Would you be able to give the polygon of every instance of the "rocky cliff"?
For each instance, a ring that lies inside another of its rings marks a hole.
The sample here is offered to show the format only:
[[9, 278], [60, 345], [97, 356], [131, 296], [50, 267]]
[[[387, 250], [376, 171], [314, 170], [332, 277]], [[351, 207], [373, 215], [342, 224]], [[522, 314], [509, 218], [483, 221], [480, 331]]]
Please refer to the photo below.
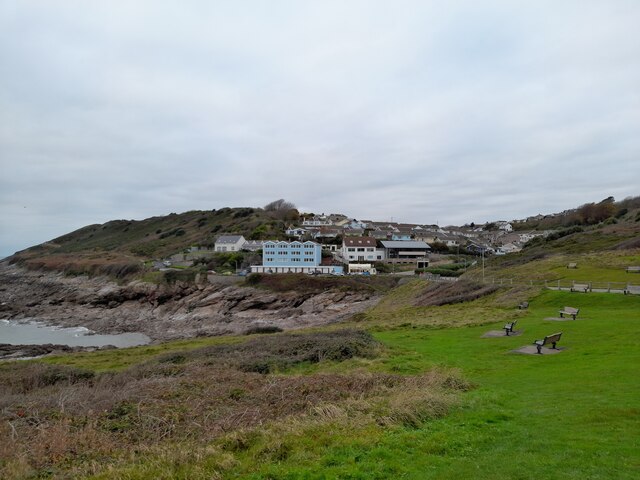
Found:
[[375, 304], [379, 298], [376, 293], [367, 291], [343, 291], [335, 289], [320, 292], [304, 293], [294, 291], [276, 292], [243, 286], [227, 277], [199, 284], [176, 283], [172, 285], [159, 285], [137, 281], [124, 284], [118, 284], [104, 277], [68, 277], [58, 273], [32, 271], [0, 262], [0, 318], [19, 320], [32, 319], [61, 326], [84, 326], [98, 333], [143, 332], [155, 341], [204, 335], [238, 334], [257, 327], [275, 327], [285, 330], [338, 322]]

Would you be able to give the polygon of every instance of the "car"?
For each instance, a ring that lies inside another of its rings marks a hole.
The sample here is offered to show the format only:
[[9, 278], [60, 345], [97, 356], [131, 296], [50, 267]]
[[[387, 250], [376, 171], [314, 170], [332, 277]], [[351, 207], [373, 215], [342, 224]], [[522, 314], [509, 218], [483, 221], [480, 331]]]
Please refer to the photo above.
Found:
[[344, 276], [344, 273], [339, 271], [334, 271], [330, 274], [332, 275], [337, 276]]

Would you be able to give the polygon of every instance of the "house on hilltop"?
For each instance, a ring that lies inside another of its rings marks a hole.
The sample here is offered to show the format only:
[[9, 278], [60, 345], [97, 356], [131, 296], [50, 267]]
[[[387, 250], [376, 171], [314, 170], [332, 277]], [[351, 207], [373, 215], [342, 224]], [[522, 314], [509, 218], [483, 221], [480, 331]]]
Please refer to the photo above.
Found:
[[214, 248], [215, 252], [236, 252], [241, 250], [246, 242], [245, 238], [241, 235], [222, 235], [215, 241]]

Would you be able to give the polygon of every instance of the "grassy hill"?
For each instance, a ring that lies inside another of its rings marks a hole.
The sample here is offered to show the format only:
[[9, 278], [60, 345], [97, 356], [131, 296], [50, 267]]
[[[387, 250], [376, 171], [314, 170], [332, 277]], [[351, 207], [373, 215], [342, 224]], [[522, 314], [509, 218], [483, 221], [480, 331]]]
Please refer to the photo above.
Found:
[[119, 276], [139, 270], [142, 261], [154, 258], [160, 258], [179, 252], [192, 245], [212, 245], [220, 234], [242, 234], [248, 239], [284, 238], [285, 223], [298, 217], [295, 210], [284, 216], [277, 212], [268, 212], [259, 208], [223, 208], [210, 211], [193, 211], [149, 218], [141, 221], [129, 220], [116, 220], [101, 224], [90, 225], [37, 246], [19, 252], [10, 258], [29, 267], [65, 271], [69, 273], [104, 273]]
[[[521, 252], [502, 256], [492, 256], [485, 259], [485, 278], [512, 281], [516, 283], [567, 281], [588, 282], [630, 282], [640, 283], [640, 279], [630, 274], [625, 273], [625, 266], [640, 265], [640, 213], [633, 211], [613, 222], [605, 222], [590, 226], [574, 226], [558, 230], [547, 237], [539, 237], [527, 243]], [[466, 273], [463, 278], [482, 279], [481, 261]], [[568, 263], [577, 263], [577, 269], [567, 269]]]

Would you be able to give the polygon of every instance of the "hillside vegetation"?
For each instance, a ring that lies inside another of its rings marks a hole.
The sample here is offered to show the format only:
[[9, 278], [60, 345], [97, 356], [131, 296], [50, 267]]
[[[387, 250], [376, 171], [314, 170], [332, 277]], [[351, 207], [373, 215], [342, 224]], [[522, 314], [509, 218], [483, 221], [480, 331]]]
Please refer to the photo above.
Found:
[[[566, 281], [634, 283], [640, 283], [640, 279], [624, 271], [627, 266], [640, 265], [640, 221], [635, 221], [633, 217], [614, 224], [601, 224], [589, 227], [572, 227], [560, 230], [545, 238], [539, 237], [527, 243], [521, 252], [502, 256], [493, 256], [485, 259], [484, 275], [488, 280], [500, 279], [512, 281], [517, 283]], [[479, 281], [482, 277], [481, 261], [475, 266], [462, 276]], [[567, 268], [570, 263], [575, 263], [578, 268]]]
[[153, 258], [161, 258], [179, 252], [192, 245], [212, 246], [220, 234], [234, 234], [243, 235], [248, 239], [284, 238], [285, 222], [297, 219], [297, 211], [293, 210], [283, 216], [280, 212], [266, 211], [259, 208], [223, 208], [210, 211], [193, 211], [149, 218], [144, 220], [116, 220], [101, 224], [90, 225], [42, 244], [19, 252], [11, 258], [11, 262], [17, 262], [31, 268], [62, 271], [72, 274], [104, 274], [120, 277], [139, 272], [143, 267], [143, 261]]

